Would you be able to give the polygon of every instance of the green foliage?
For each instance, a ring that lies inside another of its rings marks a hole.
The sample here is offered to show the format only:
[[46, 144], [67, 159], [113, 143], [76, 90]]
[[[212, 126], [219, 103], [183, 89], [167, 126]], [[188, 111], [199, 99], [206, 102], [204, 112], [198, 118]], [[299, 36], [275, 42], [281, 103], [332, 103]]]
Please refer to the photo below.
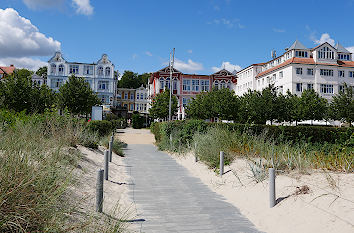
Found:
[[351, 125], [352, 122], [354, 122], [354, 102], [353, 87], [348, 87], [347, 84], [344, 84], [344, 91], [339, 93], [339, 95], [334, 96], [330, 106], [331, 114], [330, 114], [332, 119], [348, 122]]
[[[168, 118], [169, 114], [169, 102], [170, 94], [169, 90], [165, 90], [165, 91], [155, 96], [152, 101], [152, 106], [149, 110], [150, 116], [154, 119], [164, 119]], [[176, 114], [178, 109], [178, 101], [176, 97], [177, 96], [172, 95], [171, 102], [171, 112], [172, 116]]]
[[135, 129], [139, 129], [143, 128], [144, 122], [144, 118], [138, 113], [134, 114], [132, 116], [132, 127]]
[[47, 66], [43, 66], [45, 67], [40, 67], [36, 72], [37, 75], [41, 77], [44, 77], [46, 80], [47, 76], [47, 70], [48, 70]]
[[150, 74], [146, 73], [139, 75], [138, 74], [131, 71], [126, 71], [128, 70], [124, 71], [122, 78], [118, 81], [118, 87], [121, 88], [125, 88], [136, 89], [142, 86], [146, 87]]
[[98, 121], [91, 121], [87, 124], [87, 128], [92, 132], [96, 132], [99, 136], [105, 136], [111, 133], [113, 130], [114, 129], [113, 126], [112, 122], [104, 120], [100, 121], [96, 120]]
[[3, 80], [0, 84], [0, 105], [8, 109], [13, 110], [17, 112], [25, 111], [28, 113], [43, 113], [46, 108], [52, 107], [55, 101], [55, 95], [53, 91], [49, 89], [46, 85], [38, 86], [37, 84], [33, 84], [31, 78], [32, 72], [25, 69], [18, 70], [12, 75]]
[[319, 96], [319, 94], [312, 89], [308, 90], [304, 90], [301, 96], [302, 116], [302, 120], [323, 120], [327, 111], [327, 101], [323, 98]]
[[[186, 120], [188, 121], [180, 121], [156, 123], [152, 123], [151, 130], [155, 136], [157, 144], [160, 149], [173, 151], [182, 153], [188, 150], [193, 150], [199, 158], [212, 168], [218, 168], [219, 152], [224, 150], [226, 157], [226, 163], [230, 162], [237, 156], [241, 156], [251, 160], [251, 164], [257, 163], [262, 164], [262, 169], [272, 166], [278, 169], [289, 170], [297, 169], [303, 171], [309, 168], [314, 169], [326, 169], [338, 171], [350, 172], [354, 172], [354, 157], [353, 148], [354, 128], [348, 128], [321, 127], [311, 126], [278, 126], [216, 123], [206, 123], [203, 121]], [[258, 162], [259, 158], [264, 159], [264, 163]]]
[[59, 88], [58, 99], [58, 106], [63, 109], [66, 108], [73, 114], [86, 114], [90, 113], [93, 106], [101, 104], [101, 102], [97, 96], [92, 90], [88, 84], [83, 77], [77, 77], [73, 75], [69, 77], [67, 82]]

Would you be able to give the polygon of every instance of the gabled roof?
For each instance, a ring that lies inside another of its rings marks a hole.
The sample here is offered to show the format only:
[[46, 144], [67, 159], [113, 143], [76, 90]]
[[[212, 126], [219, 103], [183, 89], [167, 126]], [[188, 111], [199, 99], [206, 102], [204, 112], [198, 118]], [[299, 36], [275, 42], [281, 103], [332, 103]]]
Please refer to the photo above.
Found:
[[211, 75], [216, 76], [233, 76], [236, 75], [231, 72], [225, 69], [221, 69], [221, 70]]
[[332, 46], [332, 45], [327, 42], [324, 43], [319, 45], [311, 49], [311, 51], [315, 50], [320, 47], [326, 44], [327, 45], [331, 47], [336, 50], [336, 48]]
[[340, 44], [338, 42], [335, 47], [337, 51], [337, 52], [346, 53], [350, 53], [350, 51], [349, 51]]
[[15, 68], [15, 67], [11, 65], [12, 66], [6, 67], [1, 66], [0, 69], [0, 74], [12, 74], [14, 72]]
[[[170, 71], [170, 66], [167, 66], [163, 68], [156, 72], [158, 72], [169, 73]], [[172, 72], [175, 73], [183, 73], [175, 68], [173, 68]]]
[[305, 47], [302, 43], [297, 40], [290, 46], [291, 47], [287, 50], [299, 49], [306, 50], [309, 49]]

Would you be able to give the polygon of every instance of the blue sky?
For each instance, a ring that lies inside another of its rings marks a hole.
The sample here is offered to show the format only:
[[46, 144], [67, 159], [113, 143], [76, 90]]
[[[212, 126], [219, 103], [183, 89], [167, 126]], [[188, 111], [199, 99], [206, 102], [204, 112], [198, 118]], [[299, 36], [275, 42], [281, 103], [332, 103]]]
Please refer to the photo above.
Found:
[[[301, 0], [297, 1], [272, 1], [202, 0], [181, 0], [175, 1], [159, 0], [15, 0], [0, 0], [0, 52], [0, 66], [10, 62], [18, 66], [35, 68], [47, 61], [54, 51], [60, 49], [68, 61], [89, 62], [97, 61], [103, 53], [107, 53], [110, 59], [121, 73], [125, 70], [132, 70], [140, 73], [160, 70], [168, 60], [171, 49], [176, 47], [176, 67], [185, 72], [192, 73], [209, 74], [224, 66], [230, 70], [244, 68], [251, 64], [270, 60], [270, 50], [275, 49], [279, 55], [297, 39], [308, 47], [313, 47], [322, 42], [340, 43], [354, 52], [354, 0], [330, 1]], [[16, 21], [16, 17], [28, 19], [24, 25]], [[5, 27], [19, 27], [9, 36], [11, 30]], [[24, 40], [28, 45], [22, 46]], [[13, 11], [5, 10], [13, 7]]]

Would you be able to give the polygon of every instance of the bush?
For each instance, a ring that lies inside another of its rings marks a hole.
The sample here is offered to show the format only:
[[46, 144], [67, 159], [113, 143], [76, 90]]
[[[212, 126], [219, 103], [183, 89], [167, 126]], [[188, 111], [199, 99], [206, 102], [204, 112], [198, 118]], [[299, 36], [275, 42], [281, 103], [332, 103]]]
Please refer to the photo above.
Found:
[[87, 124], [87, 128], [92, 132], [97, 132], [99, 136], [105, 136], [112, 132], [114, 128], [112, 122], [104, 120], [100, 121], [91, 121]]
[[144, 123], [144, 119], [141, 115], [140, 117], [140, 114], [133, 114], [132, 117], [132, 127], [135, 129], [139, 129], [143, 128]]
[[113, 126], [113, 128], [118, 129], [123, 129], [127, 127], [127, 124], [126, 119], [122, 118], [118, 118], [120, 119], [114, 120], [111, 121]]

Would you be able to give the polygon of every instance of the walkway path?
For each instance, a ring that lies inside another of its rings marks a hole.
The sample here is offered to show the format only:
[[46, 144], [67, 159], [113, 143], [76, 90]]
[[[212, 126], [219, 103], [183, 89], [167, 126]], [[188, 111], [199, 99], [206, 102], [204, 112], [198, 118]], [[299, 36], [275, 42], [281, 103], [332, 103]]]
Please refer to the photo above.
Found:
[[[126, 156], [125, 161], [133, 181], [134, 185], [129, 186], [130, 189], [129, 194], [136, 204], [138, 214], [137, 218], [146, 220], [135, 224], [141, 224], [141, 232], [154, 232], [158, 233], [171, 232], [211, 232], [215, 233], [228, 232], [258, 232], [252, 224], [245, 217], [240, 214], [239, 210], [232, 205], [224, 201], [223, 197], [213, 192], [197, 178], [193, 177], [184, 167], [176, 163], [168, 154], [158, 151], [156, 147], [150, 144], [134, 144], [130, 139], [130, 143], [125, 151]], [[137, 134], [135, 135], [124, 135], [122, 138], [129, 136], [128, 138], [137, 138], [136, 143], [142, 143], [139, 138], [147, 138], [152, 136], [146, 131], [136, 131], [130, 129], [122, 131], [126, 134]]]

